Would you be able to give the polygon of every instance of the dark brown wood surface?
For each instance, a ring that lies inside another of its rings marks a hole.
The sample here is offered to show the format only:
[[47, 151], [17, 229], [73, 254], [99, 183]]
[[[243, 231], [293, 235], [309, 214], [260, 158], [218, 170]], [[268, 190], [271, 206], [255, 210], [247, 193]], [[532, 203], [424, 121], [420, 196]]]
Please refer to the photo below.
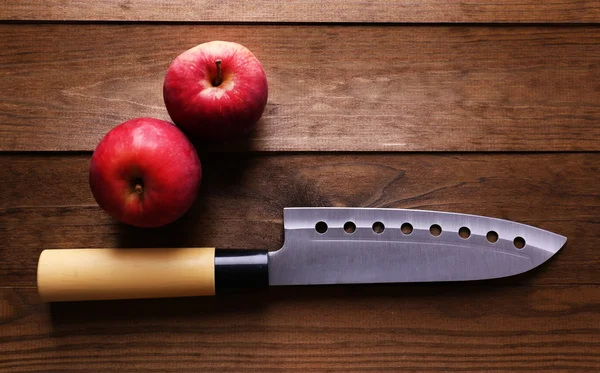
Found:
[[529, 0], [458, 0], [448, 1], [426, 0], [331, 0], [327, 1], [311, 0], [256, 0], [249, 2], [214, 0], [174, 0], [170, 1], [140, 0], [115, 1], [107, 0], [92, 1], [82, 0], [52, 0], [44, 1], [4, 0], [0, 13], [1, 19], [16, 20], [43, 20], [62, 21], [67, 20], [108, 21], [193, 21], [216, 22], [358, 22], [381, 23], [399, 22], [424, 23], [444, 22], [533, 23], [575, 23], [598, 22], [600, 18], [600, 2], [596, 0], [547, 0], [543, 1]]
[[[598, 1], [357, 1], [230, 2], [226, 1], [8, 1], [0, 5], [0, 372], [527, 372], [600, 372], [600, 38]], [[567, 236], [567, 244], [554, 258], [533, 271], [506, 279], [462, 284], [416, 284], [277, 288], [261, 295], [46, 304], [39, 301], [36, 290], [36, 260], [44, 248], [209, 246], [278, 249], [283, 242], [282, 210], [293, 206], [354, 206], [415, 208], [494, 216], [536, 226]], [[214, 39], [227, 39], [247, 45], [265, 65], [270, 85], [269, 103], [257, 131], [239, 143], [199, 148], [204, 174], [200, 196], [190, 211], [178, 221], [160, 229], [142, 230], [116, 223], [96, 205], [87, 182], [90, 154], [105, 132], [120, 122], [140, 115], [168, 119], [161, 97], [162, 78], [172, 58], [195, 44]]]
[[273, 289], [269, 294], [226, 298], [204, 298], [48, 304], [40, 303], [34, 289], [0, 289], [0, 306], [2, 310], [0, 341], [0, 371], [5, 373], [40, 372], [379, 372], [550, 372], [597, 372], [600, 362], [598, 339], [600, 319], [600, 288], [592, 285], [539, 287], [521, 286], [484, 286], [406, 285], [402, 286], [376, 286]]
[[169, 64], [180, 53], [198, 43], [215, 38], [240, 42], [252, 50], [264, 65], [269, 81], [269, 102], [258, 128], [248, 139], [244, 149], [260, 151], [541, 151], [600, 150], [600, 68], [600, 29], [597, 25], [578, 27], [406, 26], [225, 25], [89, 24], [12, 25], [0, 25], [0, 87], [0, 150], [93, 150], [101, 138], [110, 128], [132, 117], [147, 116], [169, 119], [162, 97], [162, 83]]

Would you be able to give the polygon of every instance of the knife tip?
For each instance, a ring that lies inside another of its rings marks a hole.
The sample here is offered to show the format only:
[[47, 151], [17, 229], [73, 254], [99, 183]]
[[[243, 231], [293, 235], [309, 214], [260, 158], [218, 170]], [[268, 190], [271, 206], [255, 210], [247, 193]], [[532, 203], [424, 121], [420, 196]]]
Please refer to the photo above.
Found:
[[567, 237], [560, 235], [556, 234], [556, 244], [553, 248], [553, 254], [557, 253], [559, 251], [563, 248], [567, 241]]

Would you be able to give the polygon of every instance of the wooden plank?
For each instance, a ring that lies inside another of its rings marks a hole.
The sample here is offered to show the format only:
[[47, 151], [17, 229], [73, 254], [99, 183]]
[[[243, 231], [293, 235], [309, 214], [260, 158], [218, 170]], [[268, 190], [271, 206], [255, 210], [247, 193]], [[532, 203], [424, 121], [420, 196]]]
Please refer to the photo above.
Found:
[[293, 289], [275, 289], [266, 295], [152, 300], [40, 304], [34, 289], [0, 289], [0, 352], [0, 370], [5, 373], [43, 372], [180, 372], [184, 371], [255, 372], [393, 372], [403, 371], [431, 373], [456, 371], [465, 372], [596, 372], [600, 366], [600, 350], [597, 336], [600, 332], [600, 286], [534, 287], [480, 287], [464, 284], [460, 286], [418, 286], [312, 287]]
[[600, 262], [597, 234], [600, 217], [600, 153], [497, 154], [396, 154], [330, 155], [290, 154], [284, 155], [202, 154], [204, 177], [198, 201], [184, 217], [170, 226], [152, 230], [142, 230], [117, 224], [97, 206], [89, 189], [87, 178], [89, 154], [71, 155], [49, 154], [0, 154], [0, 180], [4, 181], [0, 193], [0, 234], [2, 245], [0, 252], [0, 282], [5, 286], [34, 286], [38, 254], [45, 248], [108, 247], [171, 247], [202, 246], [279, 249], [283, 242], [282, 212], [284, 207], [311, 206], [352, 206], [413, 208], [476, 214], [518, 221], [565, 235], [569, 241], [558, 255], [540, 269], [507, 281], [523, 284], [599, 284], [598, 269]]
[[168, 65], [179, 53], [201, 42], [216, 39], [233, 40], [248, 46], [264, 64], [270, 84], [269, 102], [258, 129], [242, 144], [213, 148], [222, 150], [281, 151], [467, 151], [600, 150], [600, 52], [600, 33], [597, 26], [562, 27], [342, 26], [294, 25], [136, 25], [52, 24], [48, 25], [0, 24], [0, 150], [93, 150], [100, 139], [110, 128], [133, 117], [150, 116], [168, 119], [162, 98], [162, 82]]
[[62, 21], [66, 20], [105, 21], [184, 21], [217, 22], [363, 22], [375, 23], [406, 22], [426, 23], [430, 22], [509, 23], [561, 23], [600, 22], [600, 3], [596, 0], [549, 0], [541, 2], [532, 0], [512, 0], [480, 1], [472, 0], [448, 1], [422, 0], [418, 1], [404, 0], [376, 0], [372, 1], [360, 0], [332, 0], [324, 2], [313, 0], [292, 0], [288, 1], [262, 0], [241, 3], [215, 0], [196, 1], [188, 0], [178, 0], [166, 2], [158, 2], [151, 0], [133, 0], [118, 2], [106, 0], [90, 2], [78, 0], [64, 1], [54, 0], [41, 2], [37, 1], [5, 0], [0, 11], [0, 20], [11, 20]]

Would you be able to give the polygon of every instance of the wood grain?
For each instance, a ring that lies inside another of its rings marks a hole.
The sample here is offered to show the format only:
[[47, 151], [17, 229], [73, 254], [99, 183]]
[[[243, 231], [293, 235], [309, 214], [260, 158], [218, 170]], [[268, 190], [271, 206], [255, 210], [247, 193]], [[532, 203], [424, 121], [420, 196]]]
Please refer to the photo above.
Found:
[[359, 22], [379, 23], [402, 22], [427, 23], [431, 22], [508, 23], [559, 23], [600, 22], [600, 3], [596, 0], [548, 0], [543, 2], [532, 0], [507, 0], [483, 1], [471, 0], [449, 1], [422, 0], [418, 1], [404, 0], [349, 0], [332, 0], [324, 2], [313, 0], [292, 0], [288, 1], [258, 0], [243, 3], [218, 0], [206, 0], [202, 1], [182, 0], [163, 2], [144, 0], [111, 1], [59, 0], [43, 1], [4, 0], [0, 15], [1, 20], [62, 21], [66, 20], [105, 21], [186, 21], [209, 22]]
[[92, 150], [110, 128], [133, 117], [148, 116], [169, 119], [162, 100], [162, 82], [168, 65], [179, 53], [199, 43], [217, 38], [240, 42], [252, 50], [263, 63], [269, 79], [269, 102], [258, 128], [243, 145], [216, 146], [213, 150], [279, 151], [600, 151], [600, 33], [597, 26], [565, 27], [402, 26], [222, 25], [52, 24], [48, 25], [0, 24], [0, 141], [0, 151], [25, 150]]
[[557, 256], [537, 270], [508, 281], [521, 284], [599, 284], [600, 253], [597, 249], [597, 233], [600, 217], [600, 153], [494, 154], [372, 154], [352, 155], [298, 154], [254, 155], [230, 153], [202, 155], [204, 173], [201, 194], [189, 213], [172, 225], [153, 230], [136, 229], [116, 223], [96, 205], [87, 182], [89, 154], [7, 154], [0, 155], [0, 177], [4, 186], [0, 191], [0, 241], [4, 243], [0, 255], [0, 282], [5, 286], [34, 286], [38, 255], [45, 248], [111, 247], [206, 247], [279, 249], [283, 242], [282, 216], [284, 207], [313, 206], [349, 206], [414, 208], [475, 214], [514, 220], [565, 235], [569, 241]]
[[49, 305], [40, 303], [34, 289], [0, 289], [0, 369], [3, 373], [44, 372], [394, 372], [400, 371], [433, 373], [446, 372], [597, 372], [600, 367], [598, 335], [600, 331], [600, 286], [510, 287], [448, 286], [436, 285], [408, 286], [317, 287], [271, 290], [268, 295], [127, 301], [66, 303]]
[[[234, 2], [221, 0], [33, 1], [5, 0], [0, 7], [0, 340], [0, 372], [424, 372], [594, 373], [600, 371], [600, 257], [598, 231], [600, 220], [600, 0], [407, 1], [309, 0]], [[354, 206], [414, 208], [477, 214], [515, 220], [565, 235], [569, 240], [559, 254], [534, 271], [505, 279], [459, 284], [400, 284], [272, 288], [267, 294], [234, 296], [42, 304], [36, 290], [36, 263], [44, 248], [206, 246], [278, 249], [283, 242], [282, 209], [289, 206]], [[263, 63], [270, 83], [269, 103], [257, 130], [242, 141], [216, 146], [197, 144], [205, 171], [201, 193], [191, 210], [181, 220], [161, 229], [143, 230], [118, 224], [96, 205], [86, 180], [91, 152], [108, 129], [132, 117], [147, 116], [169, 119], [162, 101], [162, 81], [169, 63], [181, 52], [206, 40], [234, 40], [248, 46]]]

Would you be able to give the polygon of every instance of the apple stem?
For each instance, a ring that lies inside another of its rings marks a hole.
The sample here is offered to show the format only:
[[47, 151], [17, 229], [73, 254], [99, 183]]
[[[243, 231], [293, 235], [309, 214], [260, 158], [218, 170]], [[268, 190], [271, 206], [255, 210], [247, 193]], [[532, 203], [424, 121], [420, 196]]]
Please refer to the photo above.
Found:
[[134, 188], [134, 189], [136, 193], [136, 194], [141, 195], [142, 195], [143, 191], [143, 188], [141, 184], [137, 183]]
[[222, 60], [217, 60], [216, 59], [215, 64], [216, 62], [217, 76], [213, 83], [214, 86], [218, 86], [221, 85], [222, 81], [221, 61]]

